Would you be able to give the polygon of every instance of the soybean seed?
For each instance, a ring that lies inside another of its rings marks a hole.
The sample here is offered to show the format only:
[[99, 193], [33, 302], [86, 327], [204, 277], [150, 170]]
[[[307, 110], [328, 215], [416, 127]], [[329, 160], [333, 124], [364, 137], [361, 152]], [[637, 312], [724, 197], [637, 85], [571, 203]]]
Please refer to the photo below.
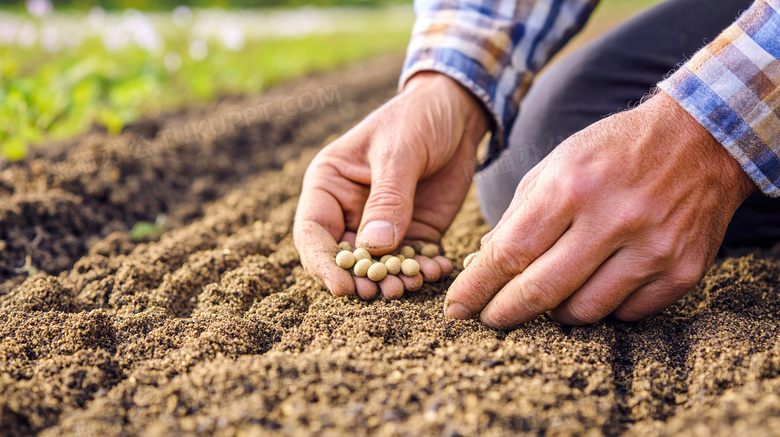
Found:
[[353, 254], [357, 260], [360, 260], [365, 259], [370, 260], [372, 259], [371, 255], [366, 249], [362, 248], [359, 248], [354, 250]]
[[421, 252], [422, 255], [427, 257], [432, 258], [438, 255], [439, 251], [438, 247], [432, 244], [427, 244], [422, 247]]
[[379, 282], [387, 276], [388, 271], [384, 263], [378, 262], [371, 265], [367, 271], [367, 275], [369, 279], [375, 282]]
[[387, 268], [387, 273], [393, 275], [397, 275], [401, 272], [402, 261], [398, 257], [392, 256], [387, 259], [384, 263]]
[[337, 254], [336, 259], [336, 264], [340, 267], [344, 269], [348, 269], [352, 268], [355, 264], [357, 260], [353, 254], [353, 253], [348, 250], [343, 250]]
[[365, 277], [367, 274], [369, 269], [372, 264], [369, 259], [359, 259], [354, 266], [353, 271], [354, 275], [360, 277]]
[[352, 245], [347, 241], [343, 241], [338, 244], [339, 249], [343, 251], [352, 251], [353, 249]]
[[464, 268], [468, 267], [468, 265], [472, 262], [476, 255], [476, 253], [477, 252], [469, 254], [464, 260], [463, 263]]
[[410, 258], [403, 261], [401, 265], [401, 271], [404, 275], [409, 276], [413, 276], [417, 275], [420, 271], [420, 264], [415, 260]]
[[413, 247], [407, 245], [401, 248], [400, 253], [402, 255], [406, 258], [413, 258], [416, 253]]
[[386, 254], [380, 258], [380, 262], [383, 263], [384, 263], [390, 258], [394, 256], [391, 254]]
[[406, 259], [407, 259], [404, 255], [400, 254], [396, 255], [396, 257], [402, 262]]

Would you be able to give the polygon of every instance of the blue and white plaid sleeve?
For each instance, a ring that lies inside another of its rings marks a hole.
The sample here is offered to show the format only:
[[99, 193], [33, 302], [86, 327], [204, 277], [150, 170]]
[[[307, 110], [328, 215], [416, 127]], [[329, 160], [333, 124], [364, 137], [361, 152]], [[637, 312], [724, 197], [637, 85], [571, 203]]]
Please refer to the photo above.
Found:
[[534, 75], [570, 38], [580, 30], [597, 4], [599, 0], [415, 0], [416, 19], [400, 83], [401, 88], [413, 74], [422, 71], [438, 71], [456, 80], [480, 98], [495, 119], [491, 145], [491, 155], [505, 143], [512, 124], [518, 113], [520, 102], [530, 86]]
[[715, 40], [696, 54], [679, 70], [659, 85], [704, 126], [737, 160], [746, 172], [763, 192], [774, 197], [780, 196], [780, 105], [780, 0], [759, 0]]

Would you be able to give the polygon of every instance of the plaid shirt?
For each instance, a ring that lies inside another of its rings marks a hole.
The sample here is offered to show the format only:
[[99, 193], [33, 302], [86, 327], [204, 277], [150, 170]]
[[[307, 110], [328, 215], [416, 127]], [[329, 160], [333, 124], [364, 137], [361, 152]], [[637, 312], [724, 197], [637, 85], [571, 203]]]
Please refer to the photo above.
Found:
[[[402, 86], [415, 72], [426, 70], [439, 71], [458, 81], [482, 100], [493, 116], [495, 126], [490, 149], [492, 157], [507, 142], [508, 134], [536, 72], [581, 28], [597, 4], [599, 0], [415, 0], [415, 10], [417, 17], [400, 82]], [[780, 47], [780, 0], [758, 0], [734, 24], [659, 86], [676, 100], [718, 139], [738, 161], [763, 192], [780, 197]]]

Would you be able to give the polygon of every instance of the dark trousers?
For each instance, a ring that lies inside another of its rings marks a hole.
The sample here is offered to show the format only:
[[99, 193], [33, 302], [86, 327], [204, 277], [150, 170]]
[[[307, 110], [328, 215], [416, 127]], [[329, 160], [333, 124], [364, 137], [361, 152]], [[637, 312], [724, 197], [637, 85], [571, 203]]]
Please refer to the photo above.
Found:
[[[658, 82], [732, 23], [753, 2], [746, 0], [669, 0], [642, 13], [556, 63], [538, 77], [522, 104], [519, 117], [511, 128], [508, 148], [476, 180], [481, 208], [488, 223], [494, 226], [507, 208], [522, 177], [548, 153], [565, 139], [604, 117], [637, 104]], [[758, 192], [747, 199], [736, 213], [726, 233], [723, 247], [770, 246], [780, 241], [780, 199], [770, 198]]]

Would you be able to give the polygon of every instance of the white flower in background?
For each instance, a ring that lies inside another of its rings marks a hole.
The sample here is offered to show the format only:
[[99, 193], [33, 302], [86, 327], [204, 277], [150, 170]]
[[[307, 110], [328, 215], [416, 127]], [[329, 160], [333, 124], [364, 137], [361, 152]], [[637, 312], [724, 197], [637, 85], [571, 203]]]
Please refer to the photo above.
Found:
[[134, 40], [138, 46], [148, 51], [153, 52], [158, 50], [162, 47], [163, 43], [162, 39], [157, 34], [148, 21], [143, 21], [138, 24], [134, 32]]
[[170, 52], [165, 55], [163, 62], [165, 67], [169, 72], [173, 72], [178, 71], [181, 66], [182, 62], [181, 56], [175, 52]]
[[57, 27], [53, 26], [44, 26], [41, 37], [41, 43], [44, 49], [48, 52], [55, 52], [60, 50], [63, 48], [59, 37], [59, 32]]
[[192, 22], [193, 18], [193, 14], [190, 8], [186, 6], [182, 5], [175, 8], [172, 13], [172, 18], [175, 25], [181, 28], [185, 28], [189, 26]]
[[88, 20], [90, 24], [93, 29], [102, 29], [104, 25], [105, 21], [105, 11], [100, 6], [96, 6], [91, 8], [88, 14]]
[[0, 18], [0, 45], [9, 45], [13, 43], [16, 39], [17, 34], [18, 30], [18, 26], [15, 21]]
[[41, 17], [49, 14], [53, 10], [53, 6], [51, 0], [26, 0], [26, 8], [30, 14], [37, 17]]
[[17, 37], [17, 44], [21, 47], [25, 48], [33, 45], [36, 43], [38, 34], [37, 29], [33, 24], [28, 22], [28, 23], [23, 24], [19, 30]]
[[220, 33], [220, 37], [221, 41], [225, 48], [232, 51], [239, 51], [243, 49], [245, 45], [245, 39], [244, 35], [241, 30], [235, 26], [231, 26], [226, 24], [222, 28]]
[[130, 37], [122, 27], [118, 26], [107, 26], [102, 33], [102, 41], [105, 48], [110, 51], [120, 50], [130, 43]]
[[189, 54], [192, 59], [196, 61], [202, 61], [207, 57], [208, 53], [208, 48], [206, 44], [203, 40], [198, 39], [191, 42], [189, 48]]
[[123, 28], [131, 35], [137, 46], [151, 52], [155, 52], [162, 48], [163, 42], [153, 27], [150, 21], [142, 12], [132, 9], [128, 9], [122, 13], [123, 24]]

